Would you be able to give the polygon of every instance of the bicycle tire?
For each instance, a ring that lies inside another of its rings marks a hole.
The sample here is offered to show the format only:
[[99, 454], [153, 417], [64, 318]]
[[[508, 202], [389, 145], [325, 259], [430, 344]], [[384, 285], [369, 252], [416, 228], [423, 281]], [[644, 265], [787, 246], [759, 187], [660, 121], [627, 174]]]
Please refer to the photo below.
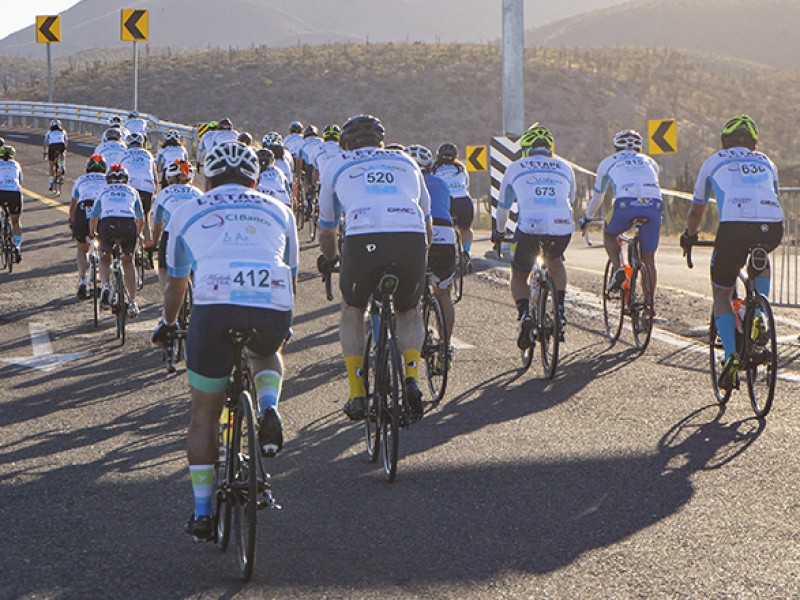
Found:
[[[193, 306], [193, 285], [191, 279], [188, 282], [183, 302], [179, 311], [178, 322], [179, 329], [184, 331], [188, 330], [191, 311]], [[175, 362], [180, 362], [183, 358], [185, 346], [185, 338], [179, 337], [176, 341], [177, 345], [175, 355]]]
[[381, 369], [382, 375], [379, 381], [381, 404], [381, 452], [383, 468], [387, 482], [392, 483], [396, 477], [399, 448], [399, 437], [401, 405], [403, 398], [403, 379], [402, 375], [403, 363], [395, 338], [391, 337], [386, 340], [383, 352], [384, 361]]
[[4, 263], [3, 267], [8, 269], [9, 274], [13, 273], [13, 268], [15, 260], [15, 248], [13, 242], [10, 222], [7, 216], [4, 218], [3, 233], [3, 238], [2, 242], [3, 246], [3, 257]]
[[10, 261], [7, 230], [8, 232], [8, 223], [5, 218], [0, 233], [0, 256], [0, 270], [5, 270]]
[[123, 274], [120, 272], [115, 277], [116, 281], [115, 281], [117, 289], [116, 292], [117, 299], [116, 304], [116, 315], [117, 337], [120, 341], [120, 345], [125, 345], [125, 325], [127, 309], [126, 302], [126, 294]]
[[456, 258], [453, 285], [453, 304], [457, 304], [463, 298], [463, 286], [464, 268], [462, 260], [463, 248], [460, 236], [457, 228], [454, 228], [456, 241]]
[[604, 325], [606, 337], [611, 341], [612, 345], [619, 339], [623, 325], [624, 317], [624, 294], [619, 290], [609, 290], [609, 284], [614, 268], [610, 260], [606, 264], [603, 279], [603, 295], [602, 293]]
[[422, 348], [422, 356], [425, 367], [425, 372], [431, 396], [433, 402], [437, 403], [441, 401], [446, 391], [449, 369], [449, 338], [446, 327], [441, 301], [437, 295], [429, 291], [425, 293], [429, 298], [423, 305], [423, 319], [425, 330], [425, 336]]
[[[745, 316], [744, 333], [744, 342], [745, 350], [743, 354], [746, 358], [746, 375], [748, 392], [755, 415], [760, 419], [765, 418], [770, 411], [773, 403], [778, 369], [777, 358], [777, 340], [774, 321], [774, 316], [768, 299], [763, 294], [756, 294], [755, 298], [749, 303]], [[765, 322], [768, 338], [763, 346], [756, 343], [753, 339], [753, 324], [758, 313]]]
[[239, 443], [232, 449], [237, 456], [238, 467], [234, 474], [234, 483], [236, 498], [233, 507], [233, 530], [236, 534], [237, 558], [242, 580], [248, 582], [252, 576], [256, 555], [256, 548], [259, 477], [257, 434], [252, 403], [249, 391], [242, 391], [237, 401], [235, 421]]
[[652, 285], [652, 276], [648, 265], [640, 262], [632, 271], [630, 281], [630, 293], [629, 308], [631, 324], [635, 345], [640, 352], [644, 352], [648, 345], [652, 335], [654, 312], [654, 301]]
[[316, 238], [318, 228], [319, 210], [317, 203], [315, 201], [314, 206], [311, 217], [309, 220], [309, 241], [313, 242]]
[[145, 254], [140, 242], [137, 243], [134, 255], [134, 262], [136, 277], [136, 290], [142, 290], [144, 285], [145, 271]]
[[709, 349], [710, 371], [712, 382], [712, 388], [717, 402], [721, 405], [727, 403], [733, 390], [725, 390], [720, 388], [718, 383], [722, 365], [724, 360], [724, 351], [721, 340], [717, 332], [713, 309], [712, 311], [709, 328]]
[[372, 347], [372, 334], [371, 321], [368, 321], [370, 326], [366, 336], [362, 370], [365, 390], [367, 395], [367, 414], [364, 421], [365, 444], [369, 461], [375, 464], [380, 453], [380, 438], [381, 430], [379, 425], [380, 413], [380, 404], [375, 387], [376, 379], [374, 365], [375, 356]]
[[97, 266], [93, 259], [90, 259], [88, 274], [89, 286], [89, 293], [91, 294], [93, 306], [93, 321], [94, 327], [99, 327], [99, 286]]
[[216, 542], [221, 552], [225, 552], [229, 546], [230, 538], [232, 515], [231, 507], [233, 496], [224, 489], [233, 479], [234, 460], [230, 457], [234, 456], [232, 449], [236, 446], [233, 437], [234, 428], [232, 423], [234, 414], [225, 406], [221, 417], [226, 420], [226, 428], [218, 427], [218, 447], [223, 447], [227, 450], [224, 457], [219, 456], [215, 464], [215, 481], [216, 499], [215, 522]]
[[548, 278], [540, 289], [538, 310], [539, 320], [537, 327], [537, 334], [540, 345], [543, 372], [546, 379], [553, 379], [556, 372], [558, 361], [561, 330], [560, 316], [558, 308], [558, 296], [554, 281]]

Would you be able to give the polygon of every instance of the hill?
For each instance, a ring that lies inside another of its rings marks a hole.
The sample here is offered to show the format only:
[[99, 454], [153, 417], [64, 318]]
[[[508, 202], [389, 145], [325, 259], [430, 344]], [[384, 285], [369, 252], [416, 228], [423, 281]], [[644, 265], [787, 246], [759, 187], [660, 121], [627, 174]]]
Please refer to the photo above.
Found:
[[795, 0], [707, 0], [700, 2], [693, 0], [642, 0], [574, 17], [545, 26], [526, 31], [526, 45], [531, 46], [560, 47], [600, 47], [623, 46], [664, 47], [725, 55], [782, 68], [797, 68], [800, 51], [800, 38], [796, 33], [800, 27], [800, 4]]

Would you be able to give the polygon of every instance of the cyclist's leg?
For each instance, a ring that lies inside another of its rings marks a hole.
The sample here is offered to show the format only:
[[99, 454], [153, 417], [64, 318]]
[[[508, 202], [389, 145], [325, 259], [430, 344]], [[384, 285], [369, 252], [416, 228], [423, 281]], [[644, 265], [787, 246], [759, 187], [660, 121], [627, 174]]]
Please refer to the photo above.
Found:
[[631, 227], [633, 220], [629, 213], [624, 206], [619, 206], [619, 200], [615, 200], [609, 213], [606, 217], [604, 229], [604, 246], [608, 257], [614, 268], [614, 272], [618, 271], [621, 267], [620, 254], [620, 248], [617, 236], [624, 232]]
[[713, 310], [716, 327], [723, 346], [726, 361], [736, 351], [735, 319], [732, 301], [738, 274], [747, 259], [748, 242], [745, 238], [748, 223], [724, 222], [719, 225], [711, 260], [711, 279], [714, 299]]
[[652, 206], [639, 208], [639, 216], [648, 218], [648, 222], [643, 224], [640, 228], [640, 235], [641, 259], [647, 266], [650, 273], [650, 278], [649, 283], [652, 288], [650, 291], [654, 298], [657, 282], [657, 274], [655, 260], [655, 254], [659, 244], [660, 239], [661, 217], [662, 211], [661, 202], [654, 200]]
[[563, 236], [547, 236], [543, 241], [542, 248], [545, 265], [547, 266], [549, 277], [553, 280], [558, 294], [557, 303], [563, 320], [565, 317], [565, 299], [567, 283], [567, 273], [563, 259], [563, 255], [571, 239], [571, 234]]
[[[783, 235], [783, 222], [774, 222], [772, 223], [757, 223], [753, 230], [753, 234], [758, 236], [758, 242], [764, 247], [767, 252], [771, 252], [780, 245]], [[769, 297], [771, 289], [771, 270], [768, 257], [767, 258], [765, 268], [758, 271], [750, 264], [748, 264], [748, 275], [754, 282], [756, 292]]]
[[17, 252], [18, 256], [21, 255], [22, 229], [21, 228], [21, 215], [23, 211], [23, 198], [21, 192], [8, 192], [5, 203], [9, 216], [13, 238], [13, 242]]
[[119, 219], [118, 230], [118, 234], [120, 238], [122, 253], [122, 261], [124, 281], [127, 293], [130, 298], [131, 303], [135, 303], [136, 293], [136, 274], [133, 256], [135, 249], [137, 238], [137, 233], [135, 220], [131, 218]]
[[518, 320], [522, 319], [525, 314], [529, 312], [529, 303], [530, 289], [529, 285], [530, 273], [535, 259], [539, 252], [539, 241], [538, 236], [523, 233], [517, 230], [515, 237], [516, 247], [511, 265], [511, 273], [510, 290], [518, 311]]
[[453, 244], [440, 244], [434, 243], [430, 248], [428, 254], [428, 267], [432, 275], [433, 293], [439, 298], [448, 335], [452, 335], [455, 315], [451, 292], [453, 281], [455, 276], [456, 256], [456, 250]]
[[152, 203], [152, 199], [153, 193], [139, 190], [144, 216], [144, 222], [143, 233], [145, 242], [150, 242], [152, 238], [150, 223], [151, 223], [150, 214]]

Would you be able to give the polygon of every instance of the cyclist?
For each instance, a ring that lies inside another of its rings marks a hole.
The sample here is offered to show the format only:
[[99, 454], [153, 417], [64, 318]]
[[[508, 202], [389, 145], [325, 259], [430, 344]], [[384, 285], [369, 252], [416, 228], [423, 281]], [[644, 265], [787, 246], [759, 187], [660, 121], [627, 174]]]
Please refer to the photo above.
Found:
[[[747, 261], [749, 247], [757, 244], [770, 252], [780, 245], [783, 234], [783, 211], [778, 198], [778, 178], [776, 166], [768, 156], [756, 149], [759, 133], [755, 121], [745, 113], [733, 117], [724, 124], [721, 134], [722, 150], [709, 157], [701, 167], [695, 186], [693, 201], [689, 208], [686, 231], [680, 237], [680, 246], [686, 251], [696, 240], [701, 220], [711, 195], [715, 197], [718, 206], [719, 220], [711, 261], [711, 278], [714, 301], [713, 311], [716, 327], [723, 345], [725, 360], [718, 381], [720, 388], [728, 390], [738, 385], [739, 357], [736, 352], [735, 321], [732, 301], [738, 273]], [[770, 269], [768, 260], [765, 267], [759, 272], [750, 264], [748, 268], [749, 276], [754, 279], [757, 293], [770, 295]], [[763, 323], [757, 322], [756, 326], [765, 334]]]
[[239, 141], [239, 132], [233, 129], [233, 124], [230, 118], [223, 118], [218, 122], [217, 133], [212, 137], [214, 146], [226, 143]]
[[153, 243], [158, 249], [158, 272], [159, 284], [163, 293], [167, 280], [166, 250], [169, 230], [170, 215], [185, 202], [195, 200], [202, 195], [202, 191], [193, 185], [194, 167], [185, 159], [177, 159], [167, 165], [165, 169], [165, 180], [168, 185], [158, 193], [154, 202], [153, 215]]
[[106, 165], [120, 163], [128, 147], [122, 141], [120, 128], [110, 128], [104, 132], [103, 138], [103, 142], [96, 147], [93, 154], [102, 156]]
[[43, 151], [43, 155], [49, 162], [49, 191], [53, 191], [55, 186], [56, 170], [56, 161], [60, 155], [67, 155], [68, 137], [59, 120], [51, 120], [49, 131], [44, 135]]
[[320, 173], [323, 166], [328, 159], [341, 153], [342, 151], [339, 144], [339, 140], [341, 129], [339, 125], [335, 124], [329, 124], [324, 127], [322, 134], [323, 143], [321, 149], [316, 158], [316, 168]]
[[23, 209], [22, 183], [23, 179], [22, 169], [19, 163], [14, 159], [16, 152], [15, 147], [3, 144], [0, 148], [0, 206], [5, 207], [9, 214], [15, 249], [15, 262], [19, 263], [22, 257], [21, 248], [22, 234], [20, 220]]
[[540, 253], [557, 290], [557, 302], [563, 330], [566, 323], [564, 306], [567, 282], [567, 275], [563, 260], [563, 254], [570, 241], [573, 229], [572, 208], [575, 197], [575, 178], [571, 165], [554, 154], [554, 137], [549, 129], [536, 123], [523, 133], [519, 141], [522, 157], [507, 168], [500, 185], [496, 227], [492, 237], [494, 241], [503, 235], [512, 204], [516, 200], [518, 207], [518, 220], [514, 238], [516, 246], [511, 266], [511, 293], [518, 309], [519, 329], [518, 346], [524, 350], [527, 346], [533, 322], [529, 314], [529, 281], [533, 262]]
[[260, 173], [256, 190], [280, 200], [284, 204], [291, 207], [291, 191], [289, 182], [282, 170], [275, 166], [275, 158], [273, 152], [268, 148], [261, 148], [256, 153], [259, 160], [260, 168]]
[[[211, 188], [200, 199], [185, 204], [171, 215], [167, 262], [169, 277], [165, 292], [164, 314], [153, 334], [153, 343], [164, 346], [169, 330], [174, 330], [190, 272], [194, 272], [194, 303], [187, 341], [187, 365], [191, 396], [191, 419], [188, 432], [187, 455], [195, 500], [194, 511], [185, 529], [197, 540], [212, 540], [214, 462], [217, 458], [217, 430], [229, 375], [234, 362], [233, 349], [226, 334], [231, 329], [255, 330], [257, 334], [248, 344], [249, 361], [258, 396], [259, 412], [259, 444], [264, 455], [275, 455], [283, 446], [282, 424], [277, 409], [282, 383], [283, 364], [281, 350], [290, 333], [298, 262], [298, 246], [293, 214], [283, 204], [254, 190], [259, 171], [258, 158], [251, 148], [237, 142], [216, 146], [207, 156], [203, 171]], [[248, 245], [230, 243], [231, 238], [247, 238]]]
[[140, 133], [146, 141], [147, 127], [147, 121], [141, 117], [138, 112], [134, 110], [128, 114], [128, 120], [125, 122], [124, 127], [128, 132], [128, 134], [133, 133]]
[[156, 167], [160, 186], [163, 190], [167, 185], [166, 178], [166, 172], [167, 166], [172, 164], [176, 161], [188, 161], [188, 153], [185, 147], [181, 142], [181, 138], [180, 133], [176, 130], [170, 128], [166, 133], [161, 147], [156, 155]]
[[302, 134], [304, 129], [303, 125], [300, 121], [295, 121], [290, 124], [288, 131], [290, 133], [284, 138], [283, 143], [284, 147], [291, 153], [294, 160], [297, 161], [304, 138]]
[[602, 161], [598, 167], [593, 194], [585, 213], [578, 223], [582, 231], [588, 224], [588, 219], [596, 214], [602, 205], [606, 189], [610, 185], [615, 198], [612, 210], [607, 217], [604, 232], [604, 244], [609, 259], [614, 267], [609, 288], [617, 291], [625, 280], [626, 275], [620, 264], [619, 245], [616, 237], [633, 226], [634, 219], [641, 218], [648, 219], [639, 229], [643, 263], [647, 264], [652, 274], [653, 295], [655, 291], [657, 275], [655, 261], [655, 254], [659, 243], [662, 207], [662, 201], [659, 180], [659, 168], [655, 160], [641, 152], [643, 144], [642, 136], [634, 130], [622, 130], [615, 134], [613, 141], [616, 152]]
[[107, 186], [106, 175], [107, 166], [101, 154], [92, 154], [86, 164], [86, 174], [82, 175], [76, 180], [72, 190], [69, 217], [69, 223], [73, 238], [76, 242], [76, 260], [78, 272], [77, 297], [82, 300], [88, 297], [88, 289], [86, 277], [88, 266], [88, 254], [90, 247], [89, 216], [92, 211], [95, 200]]
[[337, 260], [337, 230], [341, 212], [345, 213], [345, 233], [340, 285], [343, 300], [340, 327], [340, 336], [350, 388], [350, 398], [343, 410], [351, 420], [364, 419], [366, 411], [366, 392], [362, 376], [364, 340], [364, 313], [370, 296], [378, 283], [384, 268], [394, 264], [400, 283], [394, 298], [398, 338], [405, 365], [406, 401], [411, 411], [412, 421], [422, 416], [421, 393], [417, 383], [418, 367], [424, 335], [423, 323], [417, 306], [423, 290], [426, 268], [426, 232], [430, 238], [430, 197], [418, 166], [411, 157], [402, 152], [382, 149], [385, 129], [380, 120], [370, 114], [350, 117], [342, 127], [340, 141], [344, 153], [329, 160], [322, 174], [320, 197], [320, 242], [322, 253], [318, 260], [318, 269], [329, 274]]
[[316, 171], [316, 157], [321, 152], [323, 142], [315, 125], [308, 125], [303, 132], [304, 140], [299, 152], [295, 167], [296, 176], [300, 181], [304, 190], [305, 210], [306, 217], [310, 217], [313, 212], [313, 207], [316, 200], [315, 195], [315, 189], [318, 181], [318, 177]]
[[149, 150], [145, 149], [145, 138], [141, 133], [132, 132], [126, 140], [128, 148], [120, 163], [125, 168], [130, 180], [130, 184], [139, 194], [144, 214], [144, 224], [143, 233], [145, 245], [150, 253], [152, 250], [150, 219], [150, 212], [157, 179], [155, 159]]
[[105, 309], [109, 308], [110, 297], [109, 280], [110, 274], [111, 252], [115, 242], [119, 242], [122, 253], [122, 265], [125, 288], [131, 301], [128, 307], [128, 316], [133, 319], [140, 313], [135, 301], [136, 287], [133, 254], [138, 236], [141, 235], [144, 222], [142, 206], [138, 191], [128, 184], [129, 177], [127, 172], [121, 164], [110, 165], [106, 173], [107, 186], [96, 198], [90, 216], [89, 230], [92, 237], [99, 237], [100, 251], [101, 306]]
[[455, 275], [456, 258], [455, 234], [453, 220], [449, 210], [451, 200], [448, 187], [445, 181], [429, 173], [434, 161], [433, 153], [426, 146], [412, 145], [407, 148], [408, 154], [415, 160], [422, 170], [425, 183], [431, 199], [432, 235], [431, 245], [428, 252], [428, 268], [432, 276], [433, 290], [440, 300], [448, 336], [448, 340], [453, 330], [455, 314], [451, 291]]
[[284, 174], [291, 185], [293, 179], [294, 167], [294, 159], [291, 153], [287, 151], [283, 144], [283, 138], [276, 132], [269, 132], [262, 138], [262, 147], [266, 148], [272, 151], [275, 159], [275, 164]]
[[451, 200], [451, 211], [460, 234], [463, 250], [461, 260], [466, 270], [470, 270], [470, 254], [473, 237], [472, 223], [474, 216], [474, 208], [472, 199], [469, 194], [469, 176], [463, 163], [458, 158], [458, 149], [455, 144], [447, 142], [439, 145], [435, 162], [431, 169], [431, 173], [445, 180], [450, 190]]
[[[118, 129], [120, 133], [120, 139], [125, 140], [129, 134], [131, 132], [123, 126], [122, 118], [116, 114], [109, 119], [109, 126], [114, 129]], [[106, 164], [111, 164], [110, 162]]]
[[199, 140], [196, 151], [196, 158], [198, 166], [202, 165], [205, 156], [213, 145], [213, 141], [218, 131], [218, 121], [210, 121], [204, 128], [199, 128], [198, 131]]
[[240, 132], [237, 138], [237, 141], [251, 147], [255, 144], [253, 144], [254, 141], [252, 135], [248, 132]]

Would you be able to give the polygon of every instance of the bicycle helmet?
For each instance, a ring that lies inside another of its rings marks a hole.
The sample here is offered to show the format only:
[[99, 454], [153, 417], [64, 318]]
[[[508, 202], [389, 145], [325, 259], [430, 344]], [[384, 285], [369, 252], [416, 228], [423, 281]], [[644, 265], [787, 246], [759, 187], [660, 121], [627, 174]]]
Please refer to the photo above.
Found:
[[745, 114], [741, 114], [733, 117], [727, 121], [723, 127], [721, 134], [721, 139], [724, 147], [742, 146], [745, 147], [754, 147], [759, 138], [758, 128], [754, 120], [749, 116]]
[[180, 134], [177, 130], [171, 129], [165, 133], [165, 142], [171, 141], [178, 142], [180, 141]]
[[412, 145], [407, 148], [408, 154], [414, 159], [421, 168], [426, 168], [431, 166], [434, 161], [433, 153], [427, 147], [420, 145]]
[[113, 116], [109, 119], [109, 125], [113, 127], [118, 127], [122, 125], [122, 119], [120, 116], [117, 115]]
[[628, 150], [641, 151], [643, 144], [643, 138], [636, 130], [621, 130], [615, 134], [613, 140], [613, 146], [618, 150]]
[[50, 123], [50, 128], [60, 128], [62, 125], [59, 119], [52, 119]]
[[98, 154], [92, 154], [88, 160], [86, 166], [86, 173], [105, 173], [107, 169], [107, 166], [102, 156]]
[[230, 130], [233, 128], [233, 124], [231, 120], [228, 118], [223, 118], [218, 122], [217, 127], [219, 129], [226, 130]]
[[524, 155], [528, 153], [533, 148], [542, 147], [547, 148], [552, 154], [555, 144], [554, 137], [549, 129], [536, 123], [523, 133], [519, 140], [519, 145]]
[[299, 121], [295, 121], [290, 124], [289, 128], [289, 132], [290, 134], [295, 133], [302, 133], [303, 129], [303, 124]]
[[143, 134], [136, 132], [131, 132], [126, 138], [126, 142], [128, 146], [136, 145], [143, 146], [145, 142], [145, 137]]
[[0, 147], [0, 159], [4, 160], [8, 160], [13, 159], [16, 153], [16, 149], [12, 146], [8, 146], [4, 145], [5, 146]]
[[120, 130], [112, 127], [106, 130], [103, 135], [103, 141], [107, 142], [110, 141], [120, 141], [122, 137]]
[[327, 141], [330, 140], [334, 141], [338, 141], [340, 136], [341, 130], [338, 124], [329, 124], [324, 127], [322, 135], [323, 139]]
[[129, 112], [128, 117], [131, 119], [139, 118], [139, 114], [138, 111], [132, 110], [134, 111]]
[[5, 145], [5, 141], [4, 139], [0, 137], [0, 147], [3, 147]]
[[194, 166], [188, 161], [177, 159], [176, 160], [168, 164], [165, 171], [166, 178], [180, 177], [183, 176], [185, 181], [191, 181], [194, 175]]
[[355, 149], [371, 145], [378, 146], [384, 139], [386, 131], [383, 125], [379, 119], [371, 115], [358, 115], [349, 118], [342, 127], [339, 141], [341, 147], [348, 149]]
[[319, 136], [319, 132], [316, 126], [310, 124], [304, 129], [303, 133], [303, 137], [318, 136]]
[[458, 149], [456, 145], [449, 142], [447, 142], [440, 145], [437, 150], [437, 158], [442, 160], [451, 161], [456, 159], [458, 155]]
[[127, 171], [121, 164], [117, 163], [110, 166], [106, 172], [106, 180], [108, 184], [120, 183], [124, 184], [127, 183], [129, 179], [129, 175]]
[[394, 142], [385, 146], [385, 149], [390, 150], [395, 150], [403, 152], [407, 151], [406, 147], [399, 143]]
[[268, 148], [260, 148], [256, 153], [259, 161], [260, 167], [260, 171], [264, 171], [275, 162], [275, 156], [273, 152]]
[[219, 121], [212, 121], [207, 124], [207, 129], [210, 130], [214, 130], [218, 129], [219, 125]]
[[278, 132], [271, 131], [263, 136], [262, 141], [262, 145], [264, 146], [283, 145], [283, 138]]
[[237, 140], [245, 145], [252, 146], [253, 142], [253, 136], [248, 132], [241, 132], [238, 137]]
[[252, 148], [238, 142], [232, 142], [217, 145], [207, 155], [204, 162], [204, 175], [209, 178], [227, 174], [239, 174], [253, 181], [257, 181], [260, 170], [259, 160]]

